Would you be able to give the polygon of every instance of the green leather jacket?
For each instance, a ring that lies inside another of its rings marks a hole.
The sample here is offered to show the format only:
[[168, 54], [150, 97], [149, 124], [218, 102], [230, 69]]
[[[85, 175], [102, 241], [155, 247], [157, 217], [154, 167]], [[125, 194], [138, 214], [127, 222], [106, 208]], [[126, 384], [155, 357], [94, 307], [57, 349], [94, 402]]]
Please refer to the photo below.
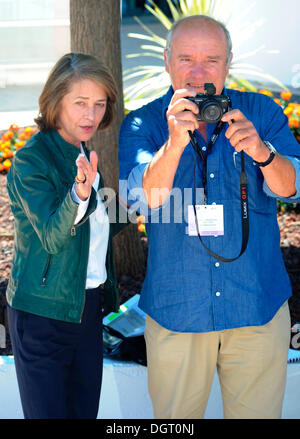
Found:
[[[74, 202], [71, 196], [71, 190], [77, 170], [75, 162], [79, 153], [78, 148], [64, 141], [55, 130], [45, 133], [39, 132], [21, 149], [17, 152], [7, 177], [7, 186], [11, 208], [15, 221], [14, 254], [11, 273], [6, 292], [7, 301], [11, 307], [42, 316], [70, 322], [80, 322], [84, 306], [90, 231], [88, 217], [96, 208], [96, 193], [93, 188], [85, 217], [74, 227], [74, 222], [77, 214], [78, 204]], [[113, 260], [112, 237], [126, 224], [110, 223], [110, 234], [106, 259], [107, 279], [103, 288], [104, 312], [115, 311], [119, 310], [119, 300]]]

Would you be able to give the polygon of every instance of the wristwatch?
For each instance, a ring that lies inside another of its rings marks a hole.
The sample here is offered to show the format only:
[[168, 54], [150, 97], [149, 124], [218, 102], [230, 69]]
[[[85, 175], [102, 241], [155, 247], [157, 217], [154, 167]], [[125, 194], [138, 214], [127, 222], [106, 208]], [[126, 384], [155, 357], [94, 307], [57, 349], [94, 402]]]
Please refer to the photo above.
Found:
[[266, 141], [262, 142], [266, 145], [270, 152], [270, 155], [268, 159], [264, 162], [258, 162], [254, 160], [255, 163], [260, 167], [264, 167], [271, 163], [275, 156], [276, 152], [276, 150], [270, 142]]

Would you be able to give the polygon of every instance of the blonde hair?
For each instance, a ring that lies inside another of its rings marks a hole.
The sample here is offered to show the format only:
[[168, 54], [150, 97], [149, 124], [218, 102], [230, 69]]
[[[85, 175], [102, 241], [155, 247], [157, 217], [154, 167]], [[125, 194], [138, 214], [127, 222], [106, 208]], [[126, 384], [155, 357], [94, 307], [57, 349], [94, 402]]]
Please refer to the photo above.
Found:
[[114, 120], [116, 110], [115, 105], [117, 98], [117, 89], [115, 81], [109, 69], [96, 57], [88, 54], [78, 53], [68, 53], [61, 57], [53, 67], [45, 84], [39, 99], [39, 116], [34, 120], [41, 131], [46, 131], [59, 128], [57, 124], [61, 101], [66, 94], [69, 93], [73, 83], [83, 79], [89, 79], [103, 87], [107, 95], [107, 104], [106, 111], [103, 118], [98, 127], [98, 131], [107, 128]]

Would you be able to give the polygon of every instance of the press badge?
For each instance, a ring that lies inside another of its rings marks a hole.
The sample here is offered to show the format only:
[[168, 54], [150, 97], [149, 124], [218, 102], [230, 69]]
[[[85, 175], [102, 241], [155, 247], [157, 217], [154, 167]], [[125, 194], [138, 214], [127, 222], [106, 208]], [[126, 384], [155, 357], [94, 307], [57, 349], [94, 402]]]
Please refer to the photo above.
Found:
[[196, 226], [194, 210], [194, 206], [190, 205], [188, 207], [188, 232], [189, 236], [197, 236], [199, 231], [200, 236], [215, 236], [224, 235], [224, 226], [223, 205], [212, 205], [195, 205], [198, 227], [198, 232]]

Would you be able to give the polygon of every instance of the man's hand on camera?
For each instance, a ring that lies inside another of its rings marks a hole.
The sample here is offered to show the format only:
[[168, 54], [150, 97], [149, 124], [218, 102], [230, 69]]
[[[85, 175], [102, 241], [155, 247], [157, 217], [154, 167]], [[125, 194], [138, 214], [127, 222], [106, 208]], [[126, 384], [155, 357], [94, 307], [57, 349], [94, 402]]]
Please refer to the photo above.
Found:
[[166, 114], [169, 128], [169, 144], [180, 149], [184, 149], [190, 140], [188, 131], [194, 132], [194, 130], [198, 128], [199, 123], [196, 118], [196, 114], [199, 112], [197, 105], [185, 98], [195, 96], [197, 92], [185, 89], [176, 90], [171, 100]]
[[228, 138], [231, 144], [237, 152], [244, 150], [252, 159], [259, 162], [263, 162], [268, 159], [270, 153], [268, 149], [261, 139], [256, 130], [252, 122], [248, 120], [240, 110], [233, 110], [226, 112], [222, 118], [222, 122], [226, 122], [230, 125], [225, 133], [226, 138]]

